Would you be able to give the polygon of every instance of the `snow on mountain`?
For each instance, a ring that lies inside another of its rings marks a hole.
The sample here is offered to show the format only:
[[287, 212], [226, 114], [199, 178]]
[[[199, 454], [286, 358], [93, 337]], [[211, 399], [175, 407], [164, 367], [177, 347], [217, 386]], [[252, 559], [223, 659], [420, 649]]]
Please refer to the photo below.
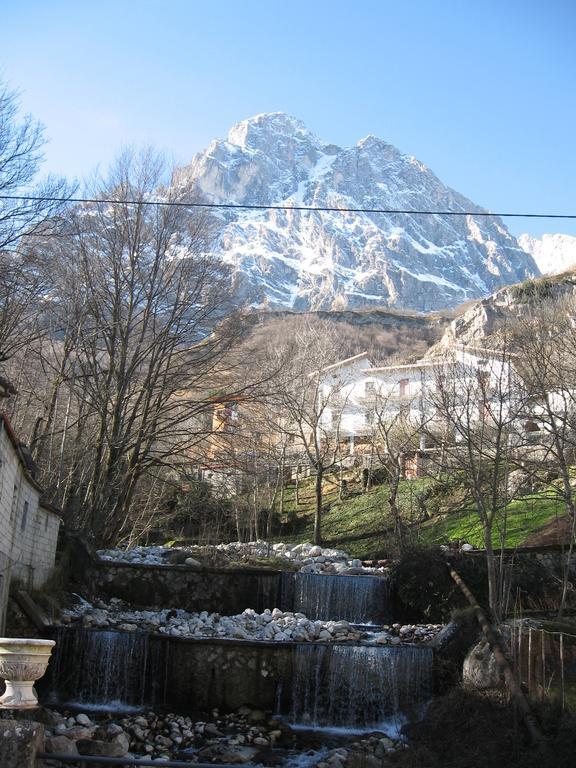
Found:
[[321, 141], [301, 122], [281, 113], [261, 114], [233, 126], [226, 140], [213, 140], [205, 151], [194, 156], [191, 163], [180, 171], [179, 183], [195, 187], [209, 202], [288, 206], [288, 210], [223, 210], [216, 250], [233, 267], [236, 287], [256, 304], [297, 309], [337, 309], [383, 306], [427, 311], [455, 305], [471, 298], [485, 295], [502, 286], [539, 274], [533, 259], [520, 248], [499, 218], [470, 216], [436, 216], [297, 210], [298, 206], [375, 209], [438, 209], [478, 212], [482, 209], [445, 185], [423, 164], [375, 136], [369, 135], [352, 147], [343, 148]]
[[542, 274], [558, 274], [568, 269], [576, 267], [576, 237], [563, 234], [543, 234], [540, 239], [532, 237], [527, 234], [521, 234], [518, 239], [519, 245], [533, 257]]

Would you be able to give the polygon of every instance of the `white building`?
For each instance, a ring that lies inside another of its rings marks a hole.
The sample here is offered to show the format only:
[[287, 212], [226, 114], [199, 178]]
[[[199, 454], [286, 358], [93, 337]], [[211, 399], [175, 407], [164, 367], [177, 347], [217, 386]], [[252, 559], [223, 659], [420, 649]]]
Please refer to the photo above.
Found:
[[58, 512], [40, 501], [42, 491], [33, 476], [29, 460], [23, 447], [17, 439], [5, 415], [0, 413], [0, 636], [4, 631], [10, 582], [16, 580], [25, 588], [41, 588], [54, 568], [57, 540], [61, 519]]
[[[500, 386], [510, 387], [512, 373], [510, 365], [505, 359], [486, 349], [467, 347], [454, 347], [452, 354], [440, 359], [422, 359], [413, 363], [378, 367], [373, 366], [366, 352], [346, 359], [311, 374], [319, 377], [322, 405], [321, 428], [326, 433], [338, 431], [340, 440], [348, 442], [350, 455], [362, 450], [361, 446], [374, 432], [375, 412], [377, 408], [380, 418], [393, 417], [403, 410], [414, 426], [429, 424], [434, 416], [439, 383], [442, 379], [456, 392], [470, 393], [470, 382], [480, 382], [479, 389], [484, 389], [487, 397]], [[482, 404], [479, 398], [476, 408], [479, 416]]]

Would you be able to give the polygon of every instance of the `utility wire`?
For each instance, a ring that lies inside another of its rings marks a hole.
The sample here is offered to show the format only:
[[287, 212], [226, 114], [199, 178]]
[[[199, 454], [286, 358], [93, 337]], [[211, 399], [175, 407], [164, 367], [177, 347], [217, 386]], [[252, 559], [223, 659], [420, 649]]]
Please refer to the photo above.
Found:
[[576, 214], [538, 213], [503, 213], [483, 211], [425, 210], [367, 208], [291, 205], [282, 205], [272, 204], [268, 205], [225, 203], [193, 202], [150, 200], [125, 200], [73, 197], [58, 197], [23, 195], [0, 195], [0, 200], [41, 202], [82, 203], [100, 204], [158, 206], [192, 208], [256, 210], [272, 210], [318, 212], [419, 215], [430, 216], [473, 216], [511, 218], [568, 219], [576, 219]]

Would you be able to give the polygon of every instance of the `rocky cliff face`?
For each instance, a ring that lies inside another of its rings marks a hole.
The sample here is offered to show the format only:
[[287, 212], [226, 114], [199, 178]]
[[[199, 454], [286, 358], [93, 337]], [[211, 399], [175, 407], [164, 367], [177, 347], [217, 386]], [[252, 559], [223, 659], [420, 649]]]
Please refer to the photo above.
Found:
[[428, 311], [456, 305], [471, 298], [486, 295], [502, 286], [539, 273], [534, 261], [518, 245], [499, 219], [473, 216], [436, 216], [297, 210], [298, 206], [375, 209], [437, 209], [478, 212], [482, 209], [445, 185], [422, 163], [375, 136], [368, 136], [349, 149], [327, 144], [309, 132], [302, 123], [281, 113], [262, 114], [233, 126], [226, 140], [215, 140], [182, 171], [178, 183], [194, 186], [209, 202], [288, 206], [288, 210], [228, 210], [221, 213], [216, 251], [233, 266], [237, 290], [250, 296], [254, 304], [295, 309], [339, 309], [382, 306]]
[[576, 273], [572, 272], [558, 277], [547, 277], [524, 284], [506, 287], [475, 303], [451, 322], [446, 328], [440, 341], [430, 349], [426, 356], [435, 356], [454, 344], [484, 346], [491, 335], [508, 322], [515, 322], [536, 311], [543, 303], [566, 300], [573, 303], [576, 299]]

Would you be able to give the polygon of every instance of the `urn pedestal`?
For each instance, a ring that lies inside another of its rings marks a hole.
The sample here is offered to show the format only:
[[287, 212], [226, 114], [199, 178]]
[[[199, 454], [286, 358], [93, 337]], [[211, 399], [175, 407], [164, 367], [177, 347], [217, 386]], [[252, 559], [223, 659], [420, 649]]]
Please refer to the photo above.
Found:
[[4, 679], [6, 691], [0, 698], [0, 709], [33, 709], [39, 706], [36, 694], [33, 687], [35, 682], [45, 674], [50, 656], [56, 641], [51, 640], [11, 638], [0, 638], [0, 678]]

